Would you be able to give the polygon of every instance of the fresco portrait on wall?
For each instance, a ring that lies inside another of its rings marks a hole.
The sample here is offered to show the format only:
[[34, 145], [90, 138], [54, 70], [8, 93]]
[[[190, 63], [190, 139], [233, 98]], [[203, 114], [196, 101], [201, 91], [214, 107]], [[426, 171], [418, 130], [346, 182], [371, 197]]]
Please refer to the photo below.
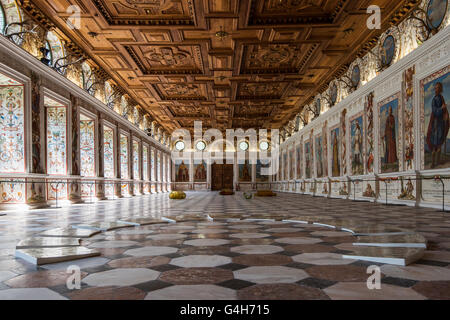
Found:
[[430, 0], [428, 4], [426, 14], [427, 12], [427, 21], [430, 27], [434, 29], [438, 29], [441, 25], [444, 19], [447, 12], [448, 4], [448, 0]]
[[311, 178], [312, 165], [311, 156], [311, 144], [312, 143], [308, 142], [306, 143], [305, 144], [305, 175], [307, 179]]
[[319, 136], [315, 138], [315, 156], [316, 166], [317, 176], [318, 178], [323, 177], [324, 173], [323, 162], [323, 141], [322, 136]]
[[331, 132], [331, 151], [332, 171], [332, 177], [336, 177], [340, 176], [340, 168], [339, 147], [339, 127], [334, 129]]
[[245, 160], [245, 163], [243, 163], [239, 164], [239, 181], [242, 182], [251, 182], [251, 168], [248, 160]]
[[383, 67], [385, 67], [390, 66], [393, 61], [395, 54], [396, 46], [394, 37], [392, 35], [388, 35], [390, 36], [387, 36], [382, 45], [381, 52], [381, 62]]
[[351, 153], [352, 175], [360, 175], [364, 174], [363, 149], [363, 118], [364, 117], [360, 116], [355, 119], [351, 121]]
[[380, 107], [380, 137], [381, 147], [380, 151], [381, 163], [381, 172], [384, 173], [395, 172], [399, 171], [398, 146], [397, 139], [399, 139], [398, 132], [399, 132], [398, 127], [399, 126], [398, 119], [399, 99], [397, 98], [385, 104]]
[[189, 170], [188, 166], [183, 162], [185, 161], [181, 161], [181, 163], [175, 164], [176, 180], [176, 182], [189, 182]]
[[296, 159], [297, 163], [296, 170], [297, 178], [300, 179], [302, 178], [301, 163], [301, 145], [298, 145], [296, 149]]
[[200, 162], [202, 163], [195, 164], [194, 173], [194, 182], [206, 182], [207, 176], [207, 172], [206, 165], [205, 161]]
[[425, 138], [425, 169], [430, 169], [445, 168], [450, 166], [450, 141], [448, 136], [450, 123], [448, 108], [448, 101], [450, 101], [450, 80], [449, 73], [437, 77], [423, 85], [424, 122], [425, 126], [425, 130], [424, 134]]

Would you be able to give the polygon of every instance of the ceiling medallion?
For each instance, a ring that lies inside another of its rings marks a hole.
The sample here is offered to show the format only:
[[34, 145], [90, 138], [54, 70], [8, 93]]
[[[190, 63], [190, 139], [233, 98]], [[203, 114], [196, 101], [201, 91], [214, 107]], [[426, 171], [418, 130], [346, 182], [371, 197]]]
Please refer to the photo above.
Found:
[[223, 28], [221, 25], [220, 30], [221, 31], [217, 31], [215, 34], [215, 36], [221, 40], [222, 42], [228, 35], [229, 37], [229, 33], [223, 30]]

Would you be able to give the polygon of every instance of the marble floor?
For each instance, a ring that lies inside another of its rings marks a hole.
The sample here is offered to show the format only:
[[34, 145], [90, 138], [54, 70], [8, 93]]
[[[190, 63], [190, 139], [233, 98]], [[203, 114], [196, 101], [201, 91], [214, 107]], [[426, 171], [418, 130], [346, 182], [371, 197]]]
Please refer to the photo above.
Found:
[[[264, 300], [271, 299], [450, 299], [450, 215], [431, 209], [392, 206], [335, 199], [315, 198], [310, 196], [291, 194], [280, 194], [273, 198], [255, 198], [247, 201], [240, 192], [233, 196], [222, 196], [212, 192], [188, 192], [186, 200], [169, 200], [166, 193], [71, 206], [66, 208], [38, 210], [23, 212], [9, 212], [0, 218], [0, 299], [222, 299]], [[355, 237], [349, 233], [311, 224], [307, 225], [274, 221], [242, 221], [228, 220], [185, 222], [149, 225], [104, 232], [81, 241], [83, 246], [100, 251], [101, 256], [74, 261], [36, 266], [14, 257], [16, 244], [21, 240], [53, 228], [107, 221], [115, 221], [125, 218], [177, 216], [186, 214], [220, 216], [269, 214], [288, 217], [314, 216], [350, 219], [357, 222], [380, 223], [416, 231], [428, 239], [428, 247], [422, 259], [406, 267], [344, 259], [342, 255], [350, 252]], [[367, 267], [376, 264], [381, 269], [381, 290], [369, 290], [366, 283], [368, 278]], [[81, 289], [67, 289], [67, 266], [76, 265], [81, 269]]]

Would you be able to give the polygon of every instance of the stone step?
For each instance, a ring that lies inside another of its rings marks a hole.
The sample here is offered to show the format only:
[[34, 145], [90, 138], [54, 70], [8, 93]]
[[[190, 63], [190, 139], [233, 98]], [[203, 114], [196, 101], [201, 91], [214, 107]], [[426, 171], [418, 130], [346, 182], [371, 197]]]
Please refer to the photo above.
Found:
[[80, 246], [80, 238], [63, 238], [42, 237], [38, 238], [29, 238], [22, 240], [16, 245], [16, 249], [40, 248], [75, 247]]
[[398, 235], [376, 236], [358, 236], [356, 242], [352, 244], [355, 246], [363, 246], [386, 247], [398, 247], [421, 248], [427, 248], [427, 242], [426, 238], [419, 234], [415, 233], [414, 234]]
[[367, 247], [356, 247], [353, 252], [348, 254], [342, 255], [342, 258], [349, 259], [367, 261], [381, 263], [404, 266], [408, 265], [422, 258], [425, 250], [421, 248], [395, 248]]
[[80, 246], [78, 247], [45, 248], [17, 249], [15, 253], [16, 257], [23, 259], [33, 264], [38, 265], [48, 264], [61, 262], [81, 259], [90, 257], [99, 256], [100, 252], [84, 247]]
[[62, 237], [83, 238], [88, 238], [92, 236], [100, 233], [102, 231], [96, 230], [85, 229], [65, 228], [54, 228], [56, 229], [51, 229], [43, 232], [39, 234], [39, 236], [44, 237]]

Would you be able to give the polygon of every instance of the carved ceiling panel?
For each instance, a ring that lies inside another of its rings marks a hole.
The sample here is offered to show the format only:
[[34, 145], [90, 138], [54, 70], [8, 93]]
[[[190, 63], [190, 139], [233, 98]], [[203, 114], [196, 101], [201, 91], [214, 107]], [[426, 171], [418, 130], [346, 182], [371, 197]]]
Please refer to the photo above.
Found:
[[134, 24], [155, 25], [174, 24], [193, 25], [194, 23], [192, 8], [192, 0], [106, 0], [92, 0], [98, 10], [109, 23], [115, 25], [125, 25]]
[[[224, 130], [228, 128], [249, 127], [279, 128], [289, 121], [316, 95], [350, 65], [361, 52], [366, 52], [380, 33], [406, 16], [418, 0], [190, 0], [33, 0], [31, 1], [66, 38], [69, 42], [74, 43], [116, 83], [169, 132], [184, 126], [191, 129], [195, 119], [203, 121], [204, 125]], [[367, 7], [375, 3], [382, 9], [382, 30], [366, 29]], [[71, 5], [79, 6], [81, 13], [81, 29], [74, 29], [69, 27], [67, 8]]]
[[155, 45], [144, 44], [140, 45], [128, 45], [124, 46], [125, 50], [129, 53], [136, 65], [144, 75], [151, 74], [200, 74], [204, 72], [200, 46], [198, 45], [182, 45], [178, 46], [162, 45]]

